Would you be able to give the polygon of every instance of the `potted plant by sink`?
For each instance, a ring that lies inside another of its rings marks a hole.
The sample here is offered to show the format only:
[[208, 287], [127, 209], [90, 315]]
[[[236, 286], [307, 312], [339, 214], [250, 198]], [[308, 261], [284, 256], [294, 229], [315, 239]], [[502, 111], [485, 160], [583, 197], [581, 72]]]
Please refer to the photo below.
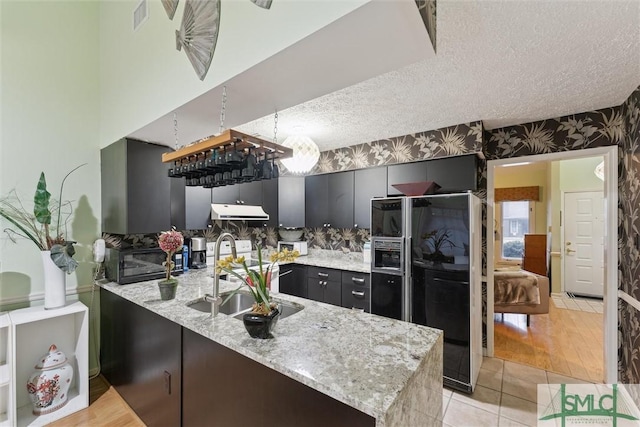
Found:
[[167, 255], [166, 261], [163, 264], [165, 268], [166, 272], [165, 278], [157, 283], [158, 285], [162, 300], [170, 300], [175, 297], [178, 281], [177, 279], [171, 276], [171, 271], [174, 269], [173, 256], [177, 251], [182, 250], [184, 240], [183, 235], [174, 229], [169, 231], [161, 232], [158, 238], [158, 242], [159, 246]]
[[[270, 263], [264, 266], [261, 248], [258, 244], [258, 264], [257, 269], [249, 269], [244, 257], [234, 258], [230, 256], [217, 262], [217, 273], [224, 271], [240, 280], [240, 286], [229, 294], [222, 303], [223, 305], [228, 301], [246, 285], [254, 301], [251, 311], [243, 315], [243, 322], [247, 331], [251, 337], [264, 339], [269, 338], [272, 330], [275, 326], [280, 313], [277, 306], [271, 299], [270, 292], [273, 265], [278, 262], [293, 261], [299, 256], [299, 251], [290, 251], [286, 249], [273, 253], [270, 257]], [[241, 265], [245, 274], [240, 274], [234, 269], [234, 265]]]

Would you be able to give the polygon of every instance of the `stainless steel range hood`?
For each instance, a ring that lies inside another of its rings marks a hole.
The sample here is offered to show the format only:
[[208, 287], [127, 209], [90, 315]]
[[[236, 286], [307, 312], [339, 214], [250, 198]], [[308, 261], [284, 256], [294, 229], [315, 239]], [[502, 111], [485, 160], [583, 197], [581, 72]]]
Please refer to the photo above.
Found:
[[261, 206], [228, 204], [211, 204], [211, 220], [268, 220], [269, 216], [262, 208]]

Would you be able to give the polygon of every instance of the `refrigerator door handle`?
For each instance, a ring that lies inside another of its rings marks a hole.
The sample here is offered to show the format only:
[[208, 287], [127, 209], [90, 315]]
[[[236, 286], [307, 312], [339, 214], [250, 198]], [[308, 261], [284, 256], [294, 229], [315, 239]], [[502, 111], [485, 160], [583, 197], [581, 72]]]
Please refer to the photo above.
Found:
[[[433, 281], [442, 282], [452, 282], [451, 280], [447, 280], [435, 277], [432, 277]], [[455, 283], [458, 284], [469, 285], [469, 282], [467, 281], [457, 281], [456, 279]]]

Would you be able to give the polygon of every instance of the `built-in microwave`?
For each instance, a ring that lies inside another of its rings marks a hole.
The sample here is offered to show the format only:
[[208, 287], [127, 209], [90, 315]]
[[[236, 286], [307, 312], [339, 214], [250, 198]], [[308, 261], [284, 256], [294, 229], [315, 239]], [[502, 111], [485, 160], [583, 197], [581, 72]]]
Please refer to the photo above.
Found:
[[371, 243], [371, 272], [399, 275], [404, 274], [404, 238], [395, 238], [373, 237]]
[[307, 242], [305, 241], [286, 242], [280, 241], [278, 244], [278, 252], [284, 249], [288, 249], [290, 251], [298, 251], [301, 256], [308, 254], [308, 249]]
[[[111, 248], [106, 250], [105, 259], [105, 271], [107, 279], [120, 284], [126, 284], [163, 278], [166, 274], [166, 270], [163, 264], [166, 260], [166, 253], [159, 248], [146, 248], [112, 249]], [[174, 268], [173, 266], [172, 275], [177, 275], [183, 273], [183, 258], [182, 253], [174, 253], [173, 258]]]

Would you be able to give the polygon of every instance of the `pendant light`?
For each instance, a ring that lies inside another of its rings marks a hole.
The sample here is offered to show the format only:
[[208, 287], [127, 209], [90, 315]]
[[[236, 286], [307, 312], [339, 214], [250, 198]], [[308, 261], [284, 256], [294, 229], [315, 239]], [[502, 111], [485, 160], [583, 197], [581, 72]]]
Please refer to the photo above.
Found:
[[315, 166], [319, 159], [320, 153], [318, 146], [311, 138], [298, 132], [286, 138], [282, 145], [293, 150], [293, 157], [281, 160], [281, 162], [292, 174], [301, 174], [309, 172]]

